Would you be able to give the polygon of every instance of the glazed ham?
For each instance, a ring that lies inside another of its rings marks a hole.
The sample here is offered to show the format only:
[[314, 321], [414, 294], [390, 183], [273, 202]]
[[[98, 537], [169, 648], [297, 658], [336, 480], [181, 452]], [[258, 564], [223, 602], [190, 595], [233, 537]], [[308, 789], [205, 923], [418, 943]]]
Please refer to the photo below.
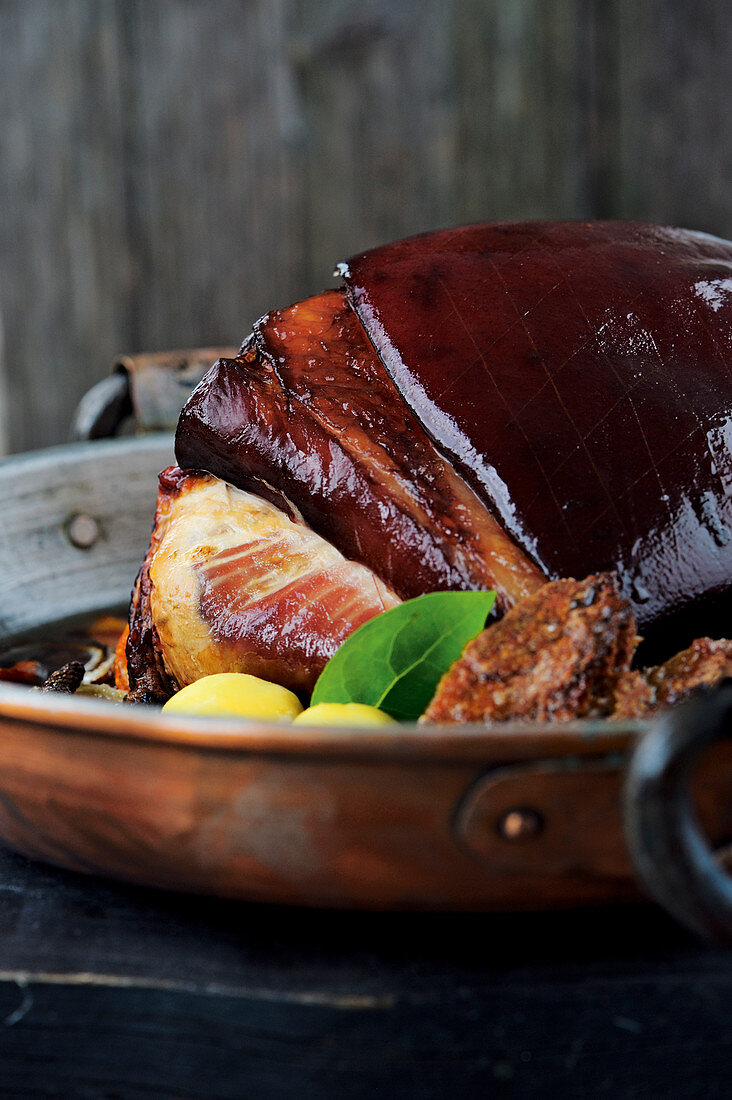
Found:
[[[236, 358], [219, 360], [190, 398], [180, 417], [175, 450], [180, 468], [205, 473], [265, 501], [325, 543], [400, 599], [436, 589], [496, 588], [501, 613], [556, 578], [613, 572], [656, 659], [727, 623], [732, 602], [732, 244], [703, 234], [628, 223], [525, 223], [472, 226], [429, 234], [372, 250], [338, 266], [345, 286], [262, 318]], [[127, 652], [133, 696], [165, 696], [193, 672], [178, 653], [193, 622], [207, 670], [230, 667], [227, 629], [211, 612], [200, 567], [194, 594], [182, 609], [174, 571], [160, 569], [154, 560], [162, 545], [157, 528], [134, 595]], [[245, 645], [286, 683], [285, 647], [254, 625]], [[237, 586], [248, 592], [261, 564], [242, 552], [224, 573], [233, 608]], [[322, 630], [322, 594], [316, 585], [310, 597], [313, 647]]]

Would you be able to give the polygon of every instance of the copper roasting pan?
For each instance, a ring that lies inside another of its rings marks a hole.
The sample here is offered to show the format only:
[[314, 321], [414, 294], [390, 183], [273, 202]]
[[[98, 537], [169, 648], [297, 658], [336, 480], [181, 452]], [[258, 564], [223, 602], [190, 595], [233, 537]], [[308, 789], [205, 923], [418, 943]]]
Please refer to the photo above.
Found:
[[[637, 899], [648, 891], [697, 932], [718, 937], [732, 933], [732, 888], [720, 865], [720, 848], [732, 839], [732, 756], [728, 736], [732, 697], [725, 691], [658, 724], [585, 722], [562, 727], [516, 724], [497, 727], [401, 727], [396, 731], [313, 728], [162, 716], [156, 709], [126, 707], [91, 699], [41, 695], [19, 686], [0, 684], [0, 841], [26, 855], [80, 871], [160, 887], [243, 899], [314, 906], [438, 910], [511, 910], [574, 906]], [[4, 642], [125, 605], [149, 536], [158, 471], [172, 461], [172, 436], [166, 434], [78, 443], [8, 460], [0, 468], [0, 636]]]

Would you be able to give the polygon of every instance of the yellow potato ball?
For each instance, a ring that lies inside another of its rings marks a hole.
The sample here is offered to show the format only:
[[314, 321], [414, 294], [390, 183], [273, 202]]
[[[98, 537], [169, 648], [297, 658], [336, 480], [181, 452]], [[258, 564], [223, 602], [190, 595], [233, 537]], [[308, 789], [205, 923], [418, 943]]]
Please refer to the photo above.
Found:
[[291, 720], [302, 711], [302, 705], [296, 696], [283, 686], [244, 673], [222, 673], [206, 676], [183, 688], [163, 705], [163, 712], [204, 716], [235, 716], [244, 718], [266, 720]]
[[397, 724], [395, 720], [383, 711], [370, 705], [355, 703], [320, 703], [303, 710], [294, 720], [294, 724], [301, 725], [346, 726], [371, 727]]

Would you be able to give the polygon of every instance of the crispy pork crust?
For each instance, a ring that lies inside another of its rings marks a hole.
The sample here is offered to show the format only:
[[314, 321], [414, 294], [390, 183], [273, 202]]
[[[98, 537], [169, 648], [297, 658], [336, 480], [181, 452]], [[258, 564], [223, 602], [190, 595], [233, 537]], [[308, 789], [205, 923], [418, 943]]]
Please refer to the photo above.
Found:
[[517, 719], [557, 721], [612, 713], [619, 676], [628, 670], [637, 641], [634, 617], [630, 603], [620, 595], [617, 579], [610, 573], [592, 575], [579, 582], [571, 579], [548, 583], [471, 641], [461, 657], [441, 680], [435, 696], [421, 721], [438, 723], [495, 722]]
[[671, 706], [681, 703], [698, 692], [719, 686], [722, 681], [732, 676], [732, 641], [701, 638], [694, 641], [691, 646], [676, 655], [662, 665], [640, 671], [625, 672], [620, 678], [616, 693], [616, 704], [613, 717], [619, 719], [649, 717]]

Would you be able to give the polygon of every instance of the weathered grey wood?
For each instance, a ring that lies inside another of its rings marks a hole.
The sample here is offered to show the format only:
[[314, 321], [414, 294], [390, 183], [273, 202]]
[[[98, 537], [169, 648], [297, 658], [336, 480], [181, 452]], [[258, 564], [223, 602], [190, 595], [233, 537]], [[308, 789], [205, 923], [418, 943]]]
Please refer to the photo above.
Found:
[[300, 0], [293, 5], [294, 35], [290, 48], [307, 144], [305, 167], [305, 282], [314, 287], [323, 285], [335, 261], [384, 241], [451, 223], [456, 217], [454, 98], [454, 5], [440, 0], [375, 0], [328, 3]]
[[80, 394], [106, 370], [109, 360], [129, 340], [130, 258], [135, 245], [127, 234], [124, 177], [124, 123], [116, 4], [112, 0], [21, 3], [10, 1], [0, 5], [0, 257], [2, 308], [5, 315], [9, 442], [13, 450], [60, 442]]
[[629, 209], [633, 216], [679, 225], [685, 225], [732, 237], [732, 132], [729, 125], [732, 114], [732, 22], [729, 6], [712, 0], [696, 0], [692, 5], [664, 0], [645, 0], [641, 3], [617, 3], [618, 136], [615, 210]]
[[[5, 639], [31, 631], [47, 622], [62, 621], [72, 616], [83, 616], [126, 604], [148, 541], [159, 470], [172, 462], [172, 435], [152, 435], [145, 440], [128, 439], [79, 444], [8, 460], [0, 469], [0, 555], [4, 563], [0, 579], [0, 633]], [[82, 516], [83, 543], [75, 545], [72, 521]]]
[[6, 454], [8, 450], [7, 438], [9, 409], [8, 406], [8, 398], [6, 390], [6, 382], [4, 335], [2, 320], [2, 316], [0, 313], [0, 455]]
[[247, 2], [220, 0], [216, 3], [142, 2], [120, 4], [121, 46], [125, 59], [125, 95], [127, 123], [126, 180], [130, 221], [128, 229], [135, 251], [131, 338], [137, 350], [224, 343], [240, 345], [255, 318], [276, 303], [285, 304], [305, 290], [300, 280], [303, 213], [300, 207], [304, 137], [286, 44], [286, 3], [282, 0]]
[[592, 25], [592, 8], [581, 0], [528, 0], [507, 4], [470, 0], [456, 6], [456, 144], [452, 167], [456, 186], [456, 202], [462, 221], [589, 216], [593, 212], [589, 182], [591, 150], [585, 141], [586, 114], [590, 104], [583, 78], [589, 59], [582, 49], [581, 31]]
[[325, 287], [335, 260], [381, 241], [446, 224], [486, 218], [559, 217], [630, 217], [689, 225], [732, 236], [732, 134], [730, 130], [732, 26], [725, 6], [710, 0], [685, 5], [668, 0], [205, 0], [4, 0], [0, 6], [0, 311], [4, 313], [6, 344], [5, 448], [20, 450], [65, 440], [75, 404], [118, 354], [215, 343], [238, 344], [259, 313]]

